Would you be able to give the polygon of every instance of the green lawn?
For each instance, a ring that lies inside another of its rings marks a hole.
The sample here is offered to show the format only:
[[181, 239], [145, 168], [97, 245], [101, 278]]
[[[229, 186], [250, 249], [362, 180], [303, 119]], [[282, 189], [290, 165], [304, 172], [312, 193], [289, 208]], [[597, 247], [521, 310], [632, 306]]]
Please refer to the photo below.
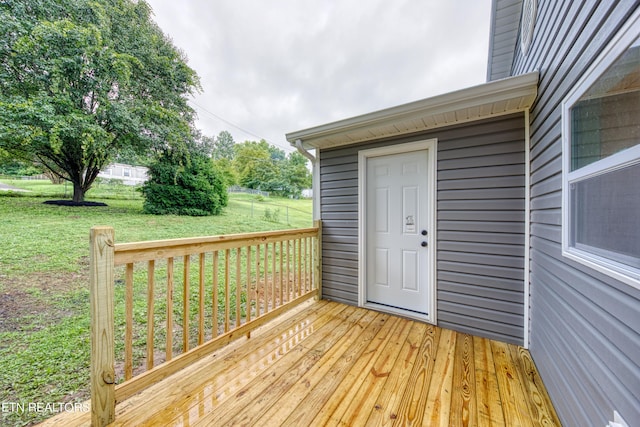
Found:
[[[88, 193], [87, 200], [106, 202], [108, 207], [66, 207], [42, 204], [45, 200], [64, 197], [64, 186], [55, 186], [43, 181], [3, 181], [2, 182], [32, 191], [20, 194], [0, 192], [0, 401], [27, 404], [33, 402], [56, 403], [81, 401], [88, 398], [89, 363], [88, 245], [90, 228], [95, 225], [114, 226], [117, 242], [125, 242], [306, 227], [312, 226], [311, 201], [259, 197], [243, 194], [231, 194], [228, 206], [221, 215], [213, 217], [154, 216], [142, 214], [142, 197], [129, 187], [108, 185], [99, 186]], [[1, 425], [27, 425], [52, 415], [48, 413], [10, 411], [2, 413]]]

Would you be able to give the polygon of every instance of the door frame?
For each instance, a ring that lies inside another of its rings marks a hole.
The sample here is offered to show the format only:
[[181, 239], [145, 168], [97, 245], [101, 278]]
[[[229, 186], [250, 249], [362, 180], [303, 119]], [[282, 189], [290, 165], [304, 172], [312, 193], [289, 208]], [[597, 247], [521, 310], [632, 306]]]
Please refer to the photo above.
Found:
[[[437, 142], [436, 138], [407, 143], [403, 143], [376, 148], [362, 150], [358, 152], [358, 240], [360, 251], [358, 262], [358, 306], [399, 315], [435, 324], [437, 320], [436, 311], [437, 306], [436, 265], [436, 214]], [[367, 272], [367, 253], [366, 216], [364, 210], [367, 204], [367, 162], [369, 158], [405, 153], [427, 149], [428, 177], [430, 184], [428, 191], [428, 202], [427, 223], [429, 232], [427, 238], [427, 242], [430, 249], [428, 259], [429, 301], [427, 307], [427, 316], [410, 311], [369, 302], [367, 302]]]

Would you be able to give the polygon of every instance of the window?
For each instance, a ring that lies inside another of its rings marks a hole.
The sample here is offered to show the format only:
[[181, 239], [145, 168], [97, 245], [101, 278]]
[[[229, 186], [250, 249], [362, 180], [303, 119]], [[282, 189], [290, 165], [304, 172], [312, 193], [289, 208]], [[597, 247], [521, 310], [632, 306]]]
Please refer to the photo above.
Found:
[[639, 288], [640, 284], [640, 12], [637, 11], [563, 102], [563, 251], [564, 255]]
[[537, 0], [524, 0], [520, 25], [520, 46], [522, 55], [526, 56], [529, 51], [533, 37], [537, 10]]

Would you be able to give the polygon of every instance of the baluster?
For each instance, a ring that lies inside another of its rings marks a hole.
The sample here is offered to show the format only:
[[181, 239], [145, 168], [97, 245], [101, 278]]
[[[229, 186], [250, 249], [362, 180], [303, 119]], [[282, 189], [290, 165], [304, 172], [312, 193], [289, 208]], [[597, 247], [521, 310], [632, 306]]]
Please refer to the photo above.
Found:
[[271, 271], [272, 296], [272, 308], [276, 308], [276, 244], [275, 241], [272, 245], [271, 256], [272, 254]]
[[154, 298], [155, 276], [155, 260], [148, 260], [147, 279], [147, 370], [153, 369], [154, 364]]
[[265, 313], [270, 312], [269, 303], [269, 296], [268, 273], [268, 243], [265, 243], [264, 256], [264, 276], [263, 280], [264, 286], [264, 293]]
[[241, 294], [242, 290], [241, 281], [241, 248], [236, 248], [236, 278], [235, 282], [236, 288], [236, 327], [239, 327], [241, 324]]
[[247, 249], [246, 266], [247, 273], [246, 274], [247, 304], [247, 311], [246, 315], [247, 319], [247, 323], [251, 321], [252, 302], [251, 281], [251, 269], [252, 271], [251, 259], [252, 247], [248, 245]]
[[199, 313], [198, 336], [198, 345], [202, 345], [205, 340], [205, 284], [205, 253], [200, 253], [199, 256]]
[[225, 327], [224, 331], [227, 332], [229, 331], [230, 319], [230, 262], [230, 249], [225, 249], [225, 284], [224, 282], [225, 289], [225, 322], [224, 327]]
[[124, 367], [125, 380], [131, 379], [133, 375], [132, 345], [133, 337], [133, 263], [128, 263], [126, 266], [125, 279], [125, 328]]
[[190, 295], [190, 259], [191, 259], [190, 255], [184, 255], [183, 272], [183, 352], [187, 352], [189, 349], [189, 329], [190, 307], [189, 303]]
[[213, 271], [212, 284], [213, 288], [212, 295], [212, 305], [213, 303], [212, 312], [212, 337], [217, 337], [219, 333], [218, 317], [218, 297], [219, 275], [219, 255], [218, 251], [213, 251]]
[[173, 298], [174, 276], [174, 261], [173, 257], [167, 258], [167, 296], [166, 294], [167, 301], [166, 308], [167, 312], [166, 319], [166, 361], [172, 360], [173, 332]]

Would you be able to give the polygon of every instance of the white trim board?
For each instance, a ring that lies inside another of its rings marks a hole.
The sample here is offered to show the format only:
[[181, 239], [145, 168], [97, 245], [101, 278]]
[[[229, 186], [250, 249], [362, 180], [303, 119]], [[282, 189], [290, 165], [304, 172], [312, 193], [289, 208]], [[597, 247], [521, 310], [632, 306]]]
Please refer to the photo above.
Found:
[[292, 145], [299, 139], [305, 149], [318, 148], [322, 149], [347, 145], [421, 132], [432, 129], [480, 120], [524, 111], [529, 109], [537, 95], [538, 71], [498, 80], [393, 107], [287, 134], [286, 138]]

